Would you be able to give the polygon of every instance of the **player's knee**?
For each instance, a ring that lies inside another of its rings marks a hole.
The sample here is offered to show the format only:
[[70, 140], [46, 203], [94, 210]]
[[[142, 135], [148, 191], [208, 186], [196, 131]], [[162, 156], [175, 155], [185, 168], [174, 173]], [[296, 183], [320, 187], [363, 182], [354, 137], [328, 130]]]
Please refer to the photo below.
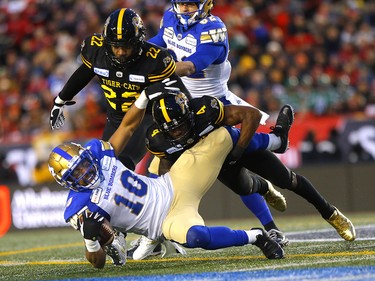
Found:
[[188, 231], [186, 237], [186, 244], [183, 246], [190, 248], [205, 248], [210, 242], [210, 234], [208, 228], [205, 226], [192, 226]]

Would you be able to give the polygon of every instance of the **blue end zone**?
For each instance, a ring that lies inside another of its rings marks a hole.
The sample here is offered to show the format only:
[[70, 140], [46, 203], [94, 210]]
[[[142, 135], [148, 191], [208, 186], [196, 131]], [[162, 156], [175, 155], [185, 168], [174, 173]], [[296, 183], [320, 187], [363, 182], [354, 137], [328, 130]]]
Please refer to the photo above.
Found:
[[360, 266], [356, 267], [339, 267], [325, 268], [303, 269], [299, 269], [295, 270], [291, 269], [283, 270], [258, 270], [234, 272], [219, 272], [192, 274], [159, 275], [141, 276], [134, 276], [107, 278], [72, 279], [67, 280], [82, 281], [118, 281], [122, 280], [127, 281], [131, 280], [144, 281], [156, 281], [160, 280], [177, 281], [192, 280], [196, 281], [205, 280], [229, 280], [227, 281], [238, 280], [265, 281], [274, 280], [281, 281], [300, 280], [327, 280], [331, 279], [337, 281], [341, 280], [344, 281], [371, 281], [375, 280], [375, 266]]

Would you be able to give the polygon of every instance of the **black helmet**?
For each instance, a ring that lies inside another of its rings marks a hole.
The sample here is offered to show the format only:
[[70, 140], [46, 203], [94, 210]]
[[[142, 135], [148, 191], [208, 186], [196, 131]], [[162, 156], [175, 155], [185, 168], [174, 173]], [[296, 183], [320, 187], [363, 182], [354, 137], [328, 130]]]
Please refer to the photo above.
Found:
[[154, 122], [156, 123], [163, 134], [170, 142], [173, 146], [180, 145], [184, 147], [188, 146], [195, 142], [194, 114], [189, 107], [189, 101], [185, 94], [181, 92], [169, 92], [168, 94], [159, 99], [154, 101], [152, 105], [152, 114]]
[[[145, 28], [142, 20], [136, 12], [128, 8], [121, 8], [123, 9], [118, 9], [111, 13], [104, 25], [103, 36], [106, 49], [106, 53], [117, 67], [123, 67], [130, 63], [134, 62], [139, 56], [141, 51], [141, 47], [144, 42], [145, 36]], [[111, 49], [111, 46], [124, 47], [133, 49], [133, 54], [125, 60], [115, 57]]]

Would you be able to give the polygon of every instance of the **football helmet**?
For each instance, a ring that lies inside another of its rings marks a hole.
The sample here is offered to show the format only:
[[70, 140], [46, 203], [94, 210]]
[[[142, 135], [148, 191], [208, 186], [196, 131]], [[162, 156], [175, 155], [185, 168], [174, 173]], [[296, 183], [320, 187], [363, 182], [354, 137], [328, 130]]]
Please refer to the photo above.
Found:
[[185, 147], [195, 142], [196, 135], [194, 125], [195, 125], [194, 118], [194, 114], [189, 107], [189, 101], [185, 94], [181, 92], [175, 92], [169, 91], [167, 95], [153, 102], [152, 107], [152, 114], [154, 122], [157, 124], [160, 130], [173, 146], [177, 146], [180, 145]]
[[92, 155], [90, 151], [84, 148], [80, 145], [72, 142], [64, 143], [54, 148], [50, 154], [48, 162], [49, 171], [57, 182], [62, 186], [76, 191], [81, 191], [98, 187], [100, 183], [104, 178], [99, 165]]
[[[137, 59], [141, 53], [141, 47], [144, 43], [146, 32], [141, 18], [136, 12], [128, 8], [114, 10], [106, 20], [103, 31], [104, 44], [106, 49], [106, 54], [111, 60], [116, 67], [124, 67]], [[116, 57], [112, 51], [111, 46], [130, 48], [132, 52], [131, 56], [127, 57]]]
[[[173, 9], [174, 12], [179, 21], [185, 29], [194, 24], [200, 20], [205, 18], [209, 16], [213, 7], [213, 0], [171, 0]], [[195, 12], [191, 13], [184, 13], [180, 11], [179, 3], [194, 3], [197, 5], [197, 9]]]

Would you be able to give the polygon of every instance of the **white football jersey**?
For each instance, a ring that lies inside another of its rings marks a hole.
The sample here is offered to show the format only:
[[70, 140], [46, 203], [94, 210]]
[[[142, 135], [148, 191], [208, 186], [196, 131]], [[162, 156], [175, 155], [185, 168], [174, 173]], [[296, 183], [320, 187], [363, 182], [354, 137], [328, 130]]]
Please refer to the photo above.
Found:
[[93, 212], [99, 212], [110, 220], [111, 225], [120, 231], [139, 234], [155, 240], [162, 236], [162, 224], [169, 210], [171, 202], [173, 198], [173, 188], [168, 174], [155, 179], [136, 174], [132, 171], [128, 169], [115, 157], [114, 152], [109, 143], [95, 139], [91, 141], [86, 145], [92, 153], [95, 159], [100, 160], [103, 176], [103, 180], [98, 188], [84, 192], [76, 192], [72, 191], [69, 193], [64, 216], [66, 220], [81, 212], [86, 208]]

